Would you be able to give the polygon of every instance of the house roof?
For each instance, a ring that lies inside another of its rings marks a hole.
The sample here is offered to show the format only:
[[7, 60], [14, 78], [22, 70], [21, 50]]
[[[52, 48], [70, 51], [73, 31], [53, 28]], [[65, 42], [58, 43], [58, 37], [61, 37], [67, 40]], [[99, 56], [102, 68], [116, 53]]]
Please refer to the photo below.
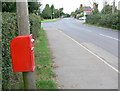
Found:
[[83, 9], [85, 11], [92, 11], [93, 9], [89, 6], [84, 6]]

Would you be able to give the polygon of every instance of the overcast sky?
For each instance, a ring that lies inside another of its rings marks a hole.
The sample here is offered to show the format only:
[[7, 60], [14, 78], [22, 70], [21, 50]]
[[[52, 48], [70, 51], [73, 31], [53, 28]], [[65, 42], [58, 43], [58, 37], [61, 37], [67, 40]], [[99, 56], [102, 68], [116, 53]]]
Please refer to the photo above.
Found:
[[[91, 6], [92, 8], [92, 4], [90, 4], [94, 1], [99, 4], [99, 10], [101, 10], [103, 6], [103, 0], [40, 0], [40, 1], [42, 4], [42, 8], [44, 8], [46, 4], [52, 5], [53, 3], [56, 9], [57, 7], [58, 9], [63, 7], [64, 8], [64, 12], [67, 13], [69, 13], [70, 15], [71, 12], [76, 10], [76, 8], [79, 8], [80, 4], [83, 4], [85, 6]], [[113, 0], [105, 0], [108, 1], [111, 5], [113, 1]], [[118, 2], [119, 1], [120, 1], [120, 0], [114, 0], [116, 1], [116, 6]]]

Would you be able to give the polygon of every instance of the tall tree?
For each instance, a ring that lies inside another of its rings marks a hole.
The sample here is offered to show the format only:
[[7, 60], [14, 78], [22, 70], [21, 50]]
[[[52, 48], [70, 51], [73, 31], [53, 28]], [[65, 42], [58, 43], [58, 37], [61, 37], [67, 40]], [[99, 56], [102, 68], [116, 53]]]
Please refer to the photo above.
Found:
[[58, 18], [59, 16], [59, 11], [60, 10], [56, 9], [55, 8], [54, 13], [55, 18]]
[[52, 3], [51, 8], [52, 18], [54, 18], [55, 10], [54, 5]]
[[76, 14], [80, 14], [81, 13], [79, 8], [78, 7], [75, 11]]
[[59, 8], [59, 17], [61, 17], [64, 13], [63, 12], [63, 8]]
[[111, 14], [112, 12], [112, 6], [108, 5], [105, 5], [101, 12], [104, 14]]
[[76, 14], [75, 12], [71, 12], [71, 16], [75, 18]]
[[83, 4], [80, 4], [80, 8], [79, 9], [82, 14], [83, 11]]
[[98, 8], [98, 4], [94, 2], [93, 5], [93, 10], [94, 8], [93, 13], [93, 14], [97, 14], [99, 12]]
[[51, 19], [52, 14], [51, 7], [50, 9], [49, 4], [46, 4], [46, 5], [43, 11], [42, 12], [42, 17], [46, 19]]

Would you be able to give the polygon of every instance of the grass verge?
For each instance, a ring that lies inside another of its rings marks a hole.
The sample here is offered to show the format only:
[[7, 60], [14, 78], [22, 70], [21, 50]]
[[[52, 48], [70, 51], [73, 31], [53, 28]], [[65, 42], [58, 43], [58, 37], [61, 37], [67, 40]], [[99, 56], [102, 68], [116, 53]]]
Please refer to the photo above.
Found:
[[35, 42], [35, 51], [34, 49], [35, 53], [36, 67], [36, 73], [37, 77], [36, 82], [37, 89], [57, 89], [57, 86], [54, 79], [53, 78], [54, 75], [52, 71], [52, 62], [49, 49], [48, 47], [46, 35], [44, 30], [42, 28], [40, 31], [40, 36]]
[[56, 19], [45, 19], [41, 21], [42, 23], [47, 22], [53, 22], [59, 20], [59, 18], [54, 18]]

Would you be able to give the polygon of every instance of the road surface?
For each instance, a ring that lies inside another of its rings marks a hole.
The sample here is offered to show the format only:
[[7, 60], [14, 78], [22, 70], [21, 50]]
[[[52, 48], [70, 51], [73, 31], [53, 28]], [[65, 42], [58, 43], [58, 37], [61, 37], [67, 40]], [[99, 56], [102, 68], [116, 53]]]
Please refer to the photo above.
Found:
[[[58, 77], [58, 83], [60, 86], [60, 88], [71, 88], [88, 89], [92, 88], [92, 89], [96, 88], [97, 89], [117, 89], [118, 85], [118, 69], [118, 31], [109, 29], [100, 28], [88, 25], [82, 24], [82, 22], [78, 20], [76, 20], [72, 18], [66, 18], [55, 22], [43, 23], [42, 25], [46, 31], [50, 45], [52, 51], [55, 58], [54, 60], [57, 65], [59, 65], [59, 66], [55, 71]], [[76, 66], [75, 68], [71, 65], [75, 65]], [[66, 75], [64, 73], [68, 72]], [[83, 61], [85, 62], [81, 61], [80, 60], [85, 60]], [[68, 82], [73, 81], [70, 83]], [[67, 69], [69, 68], [70, 70]]]

